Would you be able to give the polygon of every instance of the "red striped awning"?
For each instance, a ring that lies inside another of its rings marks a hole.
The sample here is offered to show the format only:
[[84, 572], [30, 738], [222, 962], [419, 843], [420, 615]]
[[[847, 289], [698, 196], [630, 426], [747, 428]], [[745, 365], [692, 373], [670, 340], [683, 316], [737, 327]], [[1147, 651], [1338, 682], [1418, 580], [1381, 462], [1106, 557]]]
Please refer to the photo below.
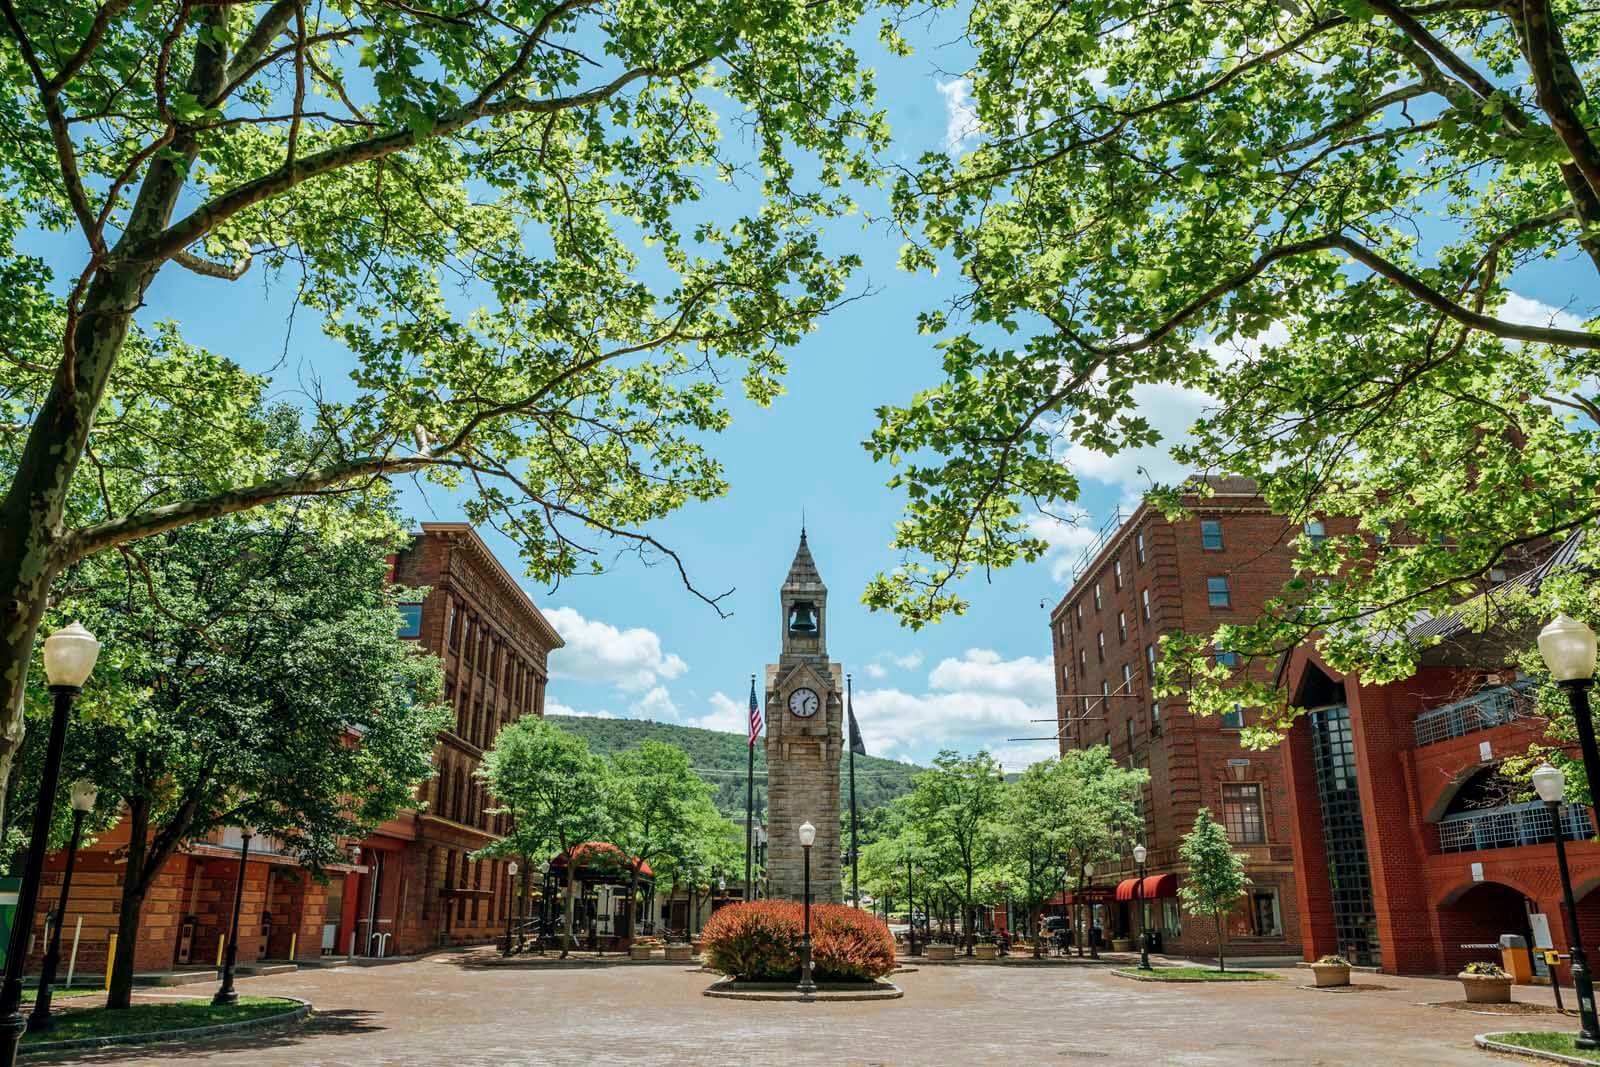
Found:
[[1138, 894], [1137, 888], [1140, 880], [1136, 878], [1128, 878], [1119, 883], [1115, 891], [1115, 898], [1118, 902], [1135, 900]]

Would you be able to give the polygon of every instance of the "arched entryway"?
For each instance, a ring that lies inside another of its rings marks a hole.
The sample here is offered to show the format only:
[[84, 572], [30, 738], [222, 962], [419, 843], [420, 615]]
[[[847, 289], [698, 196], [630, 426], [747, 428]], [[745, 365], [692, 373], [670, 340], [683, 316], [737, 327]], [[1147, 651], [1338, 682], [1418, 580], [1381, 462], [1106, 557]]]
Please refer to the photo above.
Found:
[[1528, 917], [1530, 911], [1537, 909], [1522, 890], [1500, 882], [1484, 881], [1461, 887], [1442, 901], [1437, 908], [1442, 956], [1441, 973], [1453, 974], [1470, 962], [1479, 961], [1500, 963], [1499, 939], [1502, 935], [1517, 934], [1532, 944], [1532, 932]]

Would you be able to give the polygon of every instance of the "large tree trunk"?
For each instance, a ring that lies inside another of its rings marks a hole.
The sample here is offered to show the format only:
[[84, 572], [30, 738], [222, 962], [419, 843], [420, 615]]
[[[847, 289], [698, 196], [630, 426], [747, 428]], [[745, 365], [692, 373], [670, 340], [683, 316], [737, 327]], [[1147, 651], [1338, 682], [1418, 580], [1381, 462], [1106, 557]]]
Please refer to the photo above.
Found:
[[1218, 944], [1219, 972], [1225, 972], [1225, 960], [1224, 935], [1222, 920], [1222, 916], [1219, 911], [1215, 916]]
[[130, 1008], [135, 956], [140, 926], [140, 915], [147, 887], [145, 875], [149, 811], [148, 801], [141, 800], [129, 804], [129, 820], [130, 837], [124, 871], [115, 955], [107, 961], [112, 969], [106, 1008], [117, 1010]]

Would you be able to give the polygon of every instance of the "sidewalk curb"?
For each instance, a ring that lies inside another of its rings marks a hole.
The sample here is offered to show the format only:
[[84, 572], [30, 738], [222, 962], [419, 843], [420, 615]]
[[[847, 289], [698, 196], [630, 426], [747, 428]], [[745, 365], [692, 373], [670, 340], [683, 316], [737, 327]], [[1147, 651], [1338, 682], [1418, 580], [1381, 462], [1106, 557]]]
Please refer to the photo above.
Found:
[[197, 1027], [133, 1034], [43, 1042], [20, 1046], [18, 1056], [128, 1045], [137, 1045], [176, 1040], [183, 1041], [261, 1029], [299, 1021], [309, 1016], [313, 1009], [312, 1003], [296, 997], [273, 995], [278, 999], [295, 1002], [298, 1006], [291, 1010], [254, 1019]]
[[1498, 1036], [1516, 1031], [1507, 1031], [1475, 1035], [1474, 1041], [1476, 1046], [1486, 1050], [1535, 1058], [1557, 1063], [1576, 1065], [1580, 1067], [1593, 1067], [1596, 1061], [1543, 1050], [1532, 1049], [1495, 1040]]

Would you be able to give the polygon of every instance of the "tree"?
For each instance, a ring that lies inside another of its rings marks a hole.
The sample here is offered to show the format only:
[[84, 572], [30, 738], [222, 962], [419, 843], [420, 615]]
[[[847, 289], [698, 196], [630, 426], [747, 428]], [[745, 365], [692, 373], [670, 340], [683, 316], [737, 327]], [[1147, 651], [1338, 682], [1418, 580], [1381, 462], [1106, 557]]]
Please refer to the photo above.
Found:
[[929, 848], [930, 864], [937, 872], [953, 876], [955, 893], [962, 907], [962, 928], [968, 954], [972, 952], [973, 910], [978, 872], [992, 863], [997, 853], [998, 837], [995, 820], [999, 813], [1005, 784], [997, 764], [985, 750], [966, 758], [951, 750], [942, 750], [930, 770], [916, 776], [907, 808]]
[[[1198, 669], [1216, 646], [1268, 661], [1308, 637], [1333, 665], [1381, 682], [1410, 674], [1427, 641], [1399, 638], [1419, 612], [1437, 612], [1484, 591], [1497, 567], [1518, 568], [1524, 549], [1593, 525], [1600, 512], [1596, 380], [1600, 334], [1567, 320], [1590, 316], [1600, 252], [1600, 141], [1585, 115], [1600, 47], [1595, 12], [1569, 3], [1239, 2], [1218, 6], [980, 0], [962, 12], [975, 61], [968, 73], [975, 119], [963, 151], [931, 154], [898, 182], [894, 200], [914, 270], [956, 259], [965, 282], [952, 308], [929, 309], [922, 322], [944, 351], [946, 380], [900, 407], [884, 409], [870, 451], [899, 465], [892, 482], [909, 495], [896, 543], [914, 558], [873, 582], [868, 600], [918, 626], [964, 606], [953, 585], [965, 573], [1038, 557], [1079, 494], [1077, 458], [1126, 454], [1161, 441], [1148, 409], [1151, 385], [1182, 388], [1212, 401], [1174, 458], [1197, 472], [1254, 476], [1290, 525], [1335, 514], [1360, 520], [1356, 536], [1298, 539], [1299, 576], [1257, 623], [1190, 635], [1167, 646], [1168, 692], [1189, 690], [1196, 712], [1227, 710], [1236, 702], [1284, 711], [1269, 686], [1241, 687]], [[1543, 308], [1516, 293], [1534, 267], [1558, 258], [1570, 266], [1543, 281], [1565, 289]], [[1163, 486], [1155, 500], [1174, 512], [1179, 486]]]
[[668, 839], [658, 861], [653, 862], [658, 886], [664, 878], [670, 878], [674, 897], [679, 885], [686, 885], [689, 897], [689, 914], [685, 934], [692, 937], [700, 912], [700, 888], [709, 890], [719, 872], [742, 868], [744, 840], [743, 825], [723, 816], [712, 804], [695, 802], [690, 809], [684, 830]]
[[[1040, 789], [1048, 818], [1053, 826], [1050, 842], [1059, 855], [1058, 866], [1065, 878], [1071, 878], [1076, 889], [1074, 909], [1083, 908], [1094, 866], [1120, 857], [1128, 843], [1127, 834], [1141, 823], [1139, 797], [1149, 772], [1119, 765], [1112, 757], [1108, 746], [1103, 745], [1067, 751], [1045, 777]], [[1086, 919], [1083, 923], [1074, 922], [1074, 928], [1084, 931], [1077, 950], [1082, 956], [1086, 941], [1091, 954], [1098, 954], [1092, 935], [1092, 923]]]
[[[386, 581], [392, 543], [325, 535], [291, 516], [229, 518], [159, 534], [137, 562], [112, 555], [84, 562], [68, 575], [53, 617], [82, 619], [103, 643], [102, 658], [83, 698], [83, 713], [70, 731], [65, 768], [78, 767], [99, 786], [102, 811], [122, 810], [130, 833], [123, 866], [116, 953], [108, 1007], [128, 1008], [142, 908], [151, 885], [177, 850], [226, 826], [251, 826], [300, 860], [316, 878], [325, 864], [343, 859], [342, 841], [361, 836], [414, 800], [418, 784], [430, 775], [434, 741], [448, 714], [438, 701], [443, 678], [437, 660], [398, 638], [400, 592]], [[48, 696], [37, 686], [31, 696], [43, 708]]]
[[590, 753], [586, 741], [536, 717], [526, 715], [502, 728], [476, 771], [500, 806], [493, 812], [510, 815], [510, 833], [484, 850], [486, 854], [522, 856], [531, 867], [533, 857], [564, 854], [569, 858], [563, 915], [561, 958], [565, 958], [572, 949], [578, 864], [577, 845], [604, 838], [609, 830], [608, 812], [609, 786], [606, 762]]
[[1212, 916], [1216, 925], [1219, 971], [1225, 971], [1225, 931], [1223, 920], [1245, 894], [1250, 881], [1245, 872], [1244, 857], [1233, 851], [1224, 829], [1212, 816], [1208, 808], [1200, 808], [1192, 829], [1182, 839], [1178, 855], [1188, 868], [1178, 892], [1185, 908], [1194, 914]]
[[[12, 682], [0, 719], [0, 776], [7, 772], [20, 728], [24, 669], [54, 580], [70, 564], [182, 525], [299, 496], [360, 495], [392, 477], [419, 474], [447, 487], [470, 487], [469, 518], [496, 522], [517, 538], [529, 573], [543, 581], [598, 566], [597, 539], [677, 561], [642, 525], [726, 489], [703, 439], [728, 424], [720, 385], [731, 372], [759, 405], [778, 395], [783, 352], [843, 298], [855, 255], [830, 255], [820, 239], [825, 222], [853, 209], [843, 185], [873, 177], [870, 154], [886, 140], [871, 80], [843, 39], [861, 12], [861, 0], [596, 3], [592, 0], [423, 5], [250, 0], [240, 3], [135, 4], [120, 0], [3, 0], [5, 102], [0, 111], [8, 164], [0, 173], [0, 293], [7, 352], [0, 369], [0, 672]], [[297, 381], [306, 447], [280, 452], [268, 440], [268, 380], [185, 343], [176, 325], [135, 317], [162, 300], [174, 268], [223, 286], [249, 276], [283, 284], [354, 368], [343, 389]], [[67, 231], [83, 253], [61, 275], [18, 249], [47, 231]], [[707, 196], [709, 181], [730, 184], [734, 194]]]
[[611, 757], [613, 787], [609, 800], [614, 842], [627, 858], [629, 883], [626, 937], [634, 934], [635, 901], [642, 867], [670, 854], [674, 842], [705, 832], [723, 820], [712, 802], [713, 790], [692, 771], [687, 754], [677, 747], [649, 739], [636, 748], [626, 750]]
[[1073, 793], [1076, 780], [1070, 773], [1070, 764], [1058, 759], [1045, 759], [1030, 765], [1006, 790], [1000, 827], [1000, 847], [1014, 894], [1029, 916], [1029, 927], [1034, 936], [1034, 957], [1043, 954], [1039, 934], [1039, 913], [1046, 901], [1064, 886], [1068, 872], [1065, 866], [1068, 838], [1061, 831], [1074, 814]]

